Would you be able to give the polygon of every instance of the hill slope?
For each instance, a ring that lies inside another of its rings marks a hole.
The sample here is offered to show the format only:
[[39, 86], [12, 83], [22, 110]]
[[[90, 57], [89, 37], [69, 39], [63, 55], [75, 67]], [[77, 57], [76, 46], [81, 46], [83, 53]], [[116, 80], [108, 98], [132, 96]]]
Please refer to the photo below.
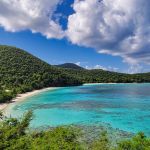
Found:
[[69, 69], [85, 69], [75, 64], [71, 63], [66, 63], [64, 64], [56, 65], [56, 67], [66, 68]]
[[20, 49], [14, 47], [6, 46], [0, 46], [0, 94], [0, 102], [8, 100], [15, 96], [16, 94], [34, 90], [35, 89], [40, 89], [45, 87], [56, 86], [63, 86], [78, 85], [82, 84], [79, 80], [65, 72], [61, 69], [54, 67], [46, 63], [26, 52]]
[[131, 75], [127, 74], [113, 72], [101, 70], [87, 70], [78, 66], [74, 64], [66, 64], [61, 67], [52, 66], [43, 61], [28, 53], [23, 50], [14, 47], [6, 46], [0, 46], [0, 102], [5, 102], [11, 99], [17, 95], [15, 94], [31, 91], [35, 89], [41, 89], [41, 88], [53, 86], [53, 87], [58, 86], [65, 86], [80, 85], [83, 83], [98, 83], [96, 82], [103, 83], [111, 83], [109, 82], [118, 83], [126, 83], [139, 82], [137, 83], [146, 82], [150, 82], [150, 73], [138, 74]]
[[150, 73], [133, 74], [127, 74], [114, 72], [101, 70], [102, 69], [87, 70], [85, 69], [81, 70], [69, 69], [65, 69], [66, 72], [73, 75], [75, 77], [82, 81], [84, 83], [141, 83], [146, 82], [146, 83], [150, 82]]

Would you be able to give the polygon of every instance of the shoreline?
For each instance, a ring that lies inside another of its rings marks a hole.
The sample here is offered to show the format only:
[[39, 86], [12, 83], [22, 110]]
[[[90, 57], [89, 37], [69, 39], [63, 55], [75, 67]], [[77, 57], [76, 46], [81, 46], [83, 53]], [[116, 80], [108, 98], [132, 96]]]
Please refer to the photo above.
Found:
[[[22, 93], [24, 94], [19, 94], [13, 99], [9, 102], [0, 104], [0, 111], [4, 112], [5, 110], [10, 104], [20, 102], [24, 100], [28, 97], [30, 97], [45, 91], [58, 89], [60, 87], [50, 87], [41, 89], [38, 90], [34, 90], [30, 92]], [[119, 83], [85, 83], [81, 86], [88, 85], [94, 85], [109, 84], [121, 84]], [[129, 84], [131, 83], [127, 83], [125, 84]], [[137, 84], [139, 83], [134, 83]]]
[[111, 83], [85, 83], [82, 85], [95, 85], [108, 84], [148, 84], [150, 84], [145, 82], [145, 83], [144, 82], [142, 83], [132, 82], [134, 83], [113, 83], [109, 82]]
[[0, 111], [4, 112], [4, 111], [10, 104], [20, 102], [24, 100], [29, 97], [33, 96], [42, 92], [49, 91], [50, 90], [54, 90], [58, 88], [59, 87], [47, 87], [49, 88], [45, 88], [37, 90], [35, 90], [30, 92], [22, 93], [24, 94], [19, 94], [13, 99], [9, 102], [0, 104]]
[[[0, 104], [0, 111], [4, 113], [7, 107], [11, 104], [12, 104], [23, 101], [24, 100], [28, 97], [30, 97], [45, 91], [57, 89], [59, 87], [47, 87], [49, 88], [45, 88], [37, 90], [33, 90], [33, 91], [20, 94], [19, 94], [14, 98], [10, 101], [5, 103]], [[88, 84], [83, 84], [83, 85], [98, 84], [104, 84], [102, 83], [86, 83]]]

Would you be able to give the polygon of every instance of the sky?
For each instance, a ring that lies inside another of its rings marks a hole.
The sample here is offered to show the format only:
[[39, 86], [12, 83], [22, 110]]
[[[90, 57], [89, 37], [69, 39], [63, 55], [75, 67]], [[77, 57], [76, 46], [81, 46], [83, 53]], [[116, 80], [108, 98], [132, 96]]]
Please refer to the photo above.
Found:
[[49, 63], [50, 64], [74, 63], [88, 69], [101, 69], [113, 71], [129, 73], [150, 72], [150, 0], [0, 0], [0, 45], [9, 45], [18, 47], [23, 49]]

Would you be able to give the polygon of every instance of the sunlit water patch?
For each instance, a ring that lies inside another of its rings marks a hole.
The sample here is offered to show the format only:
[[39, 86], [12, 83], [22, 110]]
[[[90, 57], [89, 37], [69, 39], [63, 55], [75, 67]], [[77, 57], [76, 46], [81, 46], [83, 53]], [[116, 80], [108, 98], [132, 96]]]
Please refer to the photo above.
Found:
[[34, 118], [31, 123], [31, 127], [51, 126], [68, 125], [72, 124], [81, 125], [88, 125], [109, 124], [112, 128], [134, 133], [141, 131], [145, 132], [150, 137], [150, 84], [100, 84], [98, 85], [87, 85], [76, 87], [59, 88], [55, 90], [43, 92], [37, 95], [31, 97], [24, 101], [12, 105], [8, 107], [9, 112], [12, 116], [19, 117], [25, 112], [32, 109], [34, 114]]

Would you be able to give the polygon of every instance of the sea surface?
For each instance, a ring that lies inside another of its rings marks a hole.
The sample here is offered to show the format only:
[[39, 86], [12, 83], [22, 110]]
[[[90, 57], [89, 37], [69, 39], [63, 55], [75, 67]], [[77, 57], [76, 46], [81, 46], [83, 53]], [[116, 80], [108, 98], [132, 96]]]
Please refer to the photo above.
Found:
[[48, 126], [55, 127], [55, 126], [75, 124], [76, 125], [98, 125], [102, 124], [105, 125], [109, 125], [113, 128], [128, 132], [135, 133], [141, 131], [150, 137], [150, 83], [146, 84], [95, 84], [72, 87], [59, 88], [51, 91], [46, 91], [30, 97], [23, 101], [18, 103], [12, 104], [9, 107], [9, 114], [14, 117], [19, 117], [23, 115], [23, 113], [29, 110], [33, 110], [34, 117], [32, 121], [30, 126], [34, 128]]

